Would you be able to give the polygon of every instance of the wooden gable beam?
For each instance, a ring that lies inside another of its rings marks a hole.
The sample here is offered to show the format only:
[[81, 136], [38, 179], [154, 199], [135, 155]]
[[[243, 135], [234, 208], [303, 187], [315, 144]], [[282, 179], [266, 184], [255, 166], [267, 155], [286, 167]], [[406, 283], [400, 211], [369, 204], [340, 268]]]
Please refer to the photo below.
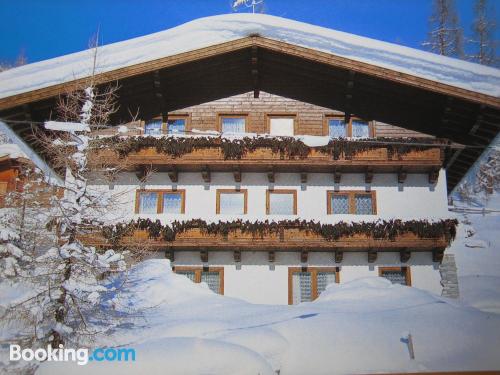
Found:
[[352, 70], [348, 70], [348, 76], [346, 84], [345, 95], [345, 109], [344, 120], [347, 125], [350, 121], [352, 109], [352, 102], [354, 91], [354, 78], [356, 73]]
[[253, 87], [254, 98], [259, 98], [260, 95], [259, 68], [258, 47], [254, 44], [251, 49], [251, 73], [252, 77]]

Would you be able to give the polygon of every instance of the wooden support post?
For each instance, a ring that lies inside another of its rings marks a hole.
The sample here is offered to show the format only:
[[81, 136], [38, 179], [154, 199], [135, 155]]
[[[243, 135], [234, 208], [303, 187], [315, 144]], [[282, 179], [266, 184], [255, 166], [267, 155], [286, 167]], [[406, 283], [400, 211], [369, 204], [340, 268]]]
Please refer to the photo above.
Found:
[[174, 167], [168, 171], [168, 175], [172, 183], [177, 183], [178, 181], [178, 172], [176, 168]]
[[268, 172], [267, 174], [268, 180], [270, 183], [274, 183], [275, 181], [275, 173], [273, 168], [271, 168]]
[[334, 183], [340, 183], [341, 179], [341, 174], [339, 170], [335, 170], [333, 175], [334, 179]]
[[268, 254], [268, 260], [270, 263], [274, 263], [275, 261], [275, 251], [269, 251]]
[[201, 250], [200, 252], [200, 256], [201, 262], [205, 263], [208, 262], [208, 251], [206, 250]]
[[441, 263], [444, 256], [444, 249], [440, 248], [436, 248], [432, 250], [432, 261], [435, 262]]
[[208, 166], [204, 166], [201, 172], [202, 176], [203, 179], [205, 183], [210, 183], [211, 181], [211, 175], [210, 170]]
[[439, 170], [435, 169], [431, 169], [433, 170], [429, 171], [428, 178], [428, 180], [430, 184], [434, 184], [437, 182], [439, 175]]
[[233, 171], [233, 174], [235, 182], [241, 182], [242, 178], [241, 169], [240, 167], [236, 167]]
[[300, 257], [301, 263], [307, 263], [308, 259], [308, 251], [304, 249], [302, 250], [301, 251]]
[[354, 93], [354, 85], [355, 71], [351, 70], [348, 71], [348, 76], [346, 84], [345, 99], [345, 113], [344, 118], [345, 124], [349, 124], [351, 117], [352, 101]]
[[307, 173], [305, 172], [301, 172], [300, 175], [301, 183], [303, 184], [307, 183]]
[[279, 228], [279, 240], [280, 242], [284, 242], [284, 228], [280, 227], [282, 228]]
[[372, 183], [373, 179], [373, 171], [369, 168], [368, 167], [365, 171], [365, 183], [370, 184], [368, 183]]
[[260, 87], [259, 89], [260, 84], [259, 79], [259, 68], [258, 47], [256, 46], [252, 46], [251, 51], [251, 71], [253, 86], [254, 98], [259, 98], [260, 92]]
[[405, 249], [400, 251], [400, 262], [403, 263], [407, 263], [411, 256], [411, 251], [407, 249]]
[[241, 262], [241, 251], [239, 250], [234, 250], [233, 256], [234, 258], [234, 262], [238, 262], [237, 263]]
[[171, 264], [172, 263], [175, 261], [175, 257], [174, 252], [172, 249], [167, 248], [165, 251], [165, 258], [170, 260]]
[[146, 165], [140, 164], [142, 165], [138, 165], [136, 170], [135, 173], [138, 179], [142, 182], [144, 182], [147, 176], [152, 173], [152, 166], [150, 165]]
[[334, 254], [335, 262], [336, 263], [341, 263], [343, 260], [343, 251], [337, 250], [336, 250]]
[[398, 183], [404, 183], [407, 177], [407, 173], [404, 169], [400, 169], [398, 172]]
[[154, 72], [153, 70], [153, 80], [154, 94], [158, 103], [161, 114], [162, 112], [163, 121], [166, 122], [166, 114], [167, 112], [161, 85], [160, 71], [159, 70], [155, 70]]
[[377, 251], [373, 249], [369, 249], [368, 252], [368, 263], [374, 263], [377, 259]]

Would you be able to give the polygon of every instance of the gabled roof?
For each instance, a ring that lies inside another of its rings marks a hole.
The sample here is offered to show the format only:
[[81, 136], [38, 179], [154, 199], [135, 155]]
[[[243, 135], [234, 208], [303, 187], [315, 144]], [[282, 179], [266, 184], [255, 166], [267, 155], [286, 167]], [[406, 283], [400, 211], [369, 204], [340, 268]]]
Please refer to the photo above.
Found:
[[[381, 68], [479, 94], [493, 99], [489, 104], [500, 107], [500, 70], [381, 41], [278, 17], [260, 14], [245, 14], [241, 13], [216, 16], [198, 19], [168, 30], [100, 47], [98, 54], [98, 73], [107, 73], [144, 63], [238, 40], [257, 35], [262, 38], [286, 43]], [[10, 107], [4, 99], [14, 96], [66, 83], [89, 76], [92, 71], [92, 51], [87, 50], [19, 67], [0, 73], [0, 109]]]
[[[251, 91], [258, 97], [260, 90], [365, 118], [400, 126], [427, 134], [450, 139], [468, 147], [445, 154], [448, 188], [452, 189], [498, 133], [500, 128], [500, 70], [397, 45], [273, 16], [258, 14], [231, 14], [199, 19], [165, 31], [117, 43], [99, 47], [95, 81], [96, 85], [118, 82], [118, 110], [111, 118], [111, 125], [130, 120], [132, 114], [146, 119], [191, 106]], [[32, 136], [32, 124], [53, 118], [58, 96], [86, 82], [93, 65], [93, 51], [88, 50], [20, 67], [0, 73], [0, 120], [6, 120], [13, 131], [37, 149]]]

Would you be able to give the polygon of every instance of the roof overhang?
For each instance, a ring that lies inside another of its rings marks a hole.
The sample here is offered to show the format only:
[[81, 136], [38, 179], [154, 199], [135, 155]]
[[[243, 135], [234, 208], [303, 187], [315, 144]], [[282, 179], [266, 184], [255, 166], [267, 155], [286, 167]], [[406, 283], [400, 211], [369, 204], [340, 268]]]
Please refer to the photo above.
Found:
[[[118, 82], [120, 110], [113, 120], [117, 123], [130, 120], [130, 113], [138, 114], [144, 118], [245, 92], [252, 91], [257, 95], [260, 90], [411, 129], [451, 140], [469, 146], [450, 155], [447, 162], [449, 191], [453, 188], [498, 133], [500, 125], [500, 98], [389, 69], [325, 52], [260, 36], [255, 35], [102, 73], [95, 76], [94, 81], [101, 85]], [[25, 138], [30, 134], [30, 121], [44, 121], [52, 117], [58, 96], [84, 84], [89, 78], [83, 78], [0, 99], [0, 118], [26, 122], [26, 125], [16, 123], [11, 127]]]

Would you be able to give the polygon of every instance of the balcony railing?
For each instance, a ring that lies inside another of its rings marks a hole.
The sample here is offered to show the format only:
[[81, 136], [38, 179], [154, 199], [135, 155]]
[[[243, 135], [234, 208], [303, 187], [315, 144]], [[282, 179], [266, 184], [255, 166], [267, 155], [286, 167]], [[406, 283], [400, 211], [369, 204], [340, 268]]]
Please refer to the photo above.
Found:
[[197, 251], [243, 251], [325, 251], [329, 252], [358, 251], [372, 252], [391, 251], [411, 252], [416, 251], [428, 251], [439, 256], [455, 237], [456, 220], [443, 220], [431, 223], [426, 221], [405, 221], [395, 220], [370, 223], [352, 223], [323, 224], [303, 221], [259, 222], [222, 222], [209, 224], [200, 220], [192, 220], [188, 222], [176, 222], [170, 225], [163, 225], [149, 220], [139, 219], [138, 221], [112, 227], [94, 228], [88, 234], [80, 236], [80, 240], [89, 245], [101, 247], [109, 247], [144, 248], [156, 250], [180, 251], [184, 250]]
[[351, 140], [341, 139], [331, 140], [326, 146], [310, 147], [301, 141], [294, 138], [276, 138], [262, 137], [231, 140], [218, 137], [209, 138], [205, 137], [190, 138], [178, 137], [130, 137], [126, 138], [113, 137], [101, 139], [95, 143], [94, 163], [120, 164], [129, 170], [136, 170], [149, 166], [159, 171], [187, 171], [191, 172], [207, 170], [216, 171], [267, 172], [271, 171], [290, 172], [341, 172], [422, 173], [436, 174], [443, 164], [444, 151], [448, 144], [444, 140], [421, 139], [389, 139]]

